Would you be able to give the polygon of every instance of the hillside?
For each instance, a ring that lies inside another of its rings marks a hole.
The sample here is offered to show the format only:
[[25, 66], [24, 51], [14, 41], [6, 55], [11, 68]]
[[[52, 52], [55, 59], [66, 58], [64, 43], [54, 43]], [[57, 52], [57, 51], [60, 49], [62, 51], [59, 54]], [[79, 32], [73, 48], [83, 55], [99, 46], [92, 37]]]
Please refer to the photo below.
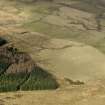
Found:
[[[105, 29], [105, 0], [42, 0], [0, 0], [0, 37], [4, 38], [8, 43], [12, 43], [13, 47], [17, 49], [25, 54], [29, 57], [29, 62], [31, 62], [31, 65], [36, 65], [47, 72], [53, 77], [54, 81], [58, 83], [61, 86], [56, 90], [38, 91], [22, 92], [22, 91], [14, 93], [0, 93], [1, 104], [8, 105], [37, 105], [53, 105], [104, 105], [105, 95], [104, 93], [105, 89]], [[20, 66], [15, 64], [6, 71], [10, 71], [14, 72], [20, 70], [21, 67], [27, 69], [30, 71], [28, 64], [22, 63], [24, 64]], [[19, 66], [18, 70], [14, 70]], [[43, 97], [47, 97], [46, 99]]]

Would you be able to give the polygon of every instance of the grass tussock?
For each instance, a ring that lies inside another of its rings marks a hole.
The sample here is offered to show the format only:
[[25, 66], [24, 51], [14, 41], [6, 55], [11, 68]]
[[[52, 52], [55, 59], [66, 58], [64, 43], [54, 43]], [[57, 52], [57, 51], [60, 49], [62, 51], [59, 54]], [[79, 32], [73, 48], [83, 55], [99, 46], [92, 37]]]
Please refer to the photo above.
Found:
[[[1, 47], [0, 48], [0, 92], [12, 91], [25, 90], [42, 90], [51, 89], [55, 89], [59, 86], [54, 77], [49, 73], [36, 65], [33, 61], [31, 57], [27, 54], [23, 52], [22, 53], [18, 51], [18, 49], [11, 46]], [[0, 43], [2, 44], [4, 43], [1, 38], [0, 41]]]
[[58, 84], [54, 78], [51, 74], [45, 71], [39, 67], [37, 67], [31, 72], [30, 77], [26, 82], [27, 83], [23, 84], [24, 85], [20, 88], [23, 90], [43, 90], [50, 89], [54, 89], [58, 88], [59, 85]]
[[54, 78], [51, 74], [43, 70], [39, 67], [36, 67], [30, 74], [30, 75], [25, 73], [11, 74], [4, 74], [0, 76], [0, 92], [14, 91], [21, 90], [27, 91], [28, 89], [28, 91], [31, 90], [45, 90], [54, 89], [58, 88], [59, 85], [58, 84]]
[[0, 78], [0, 92], [14, 91], [17, 91], [18, 87], [25, 79], [27, 75], [25, 74], [3, 74], [5, 75], [1, 75]]
[[[22, 90], [26, 91], [29, 90], [27, 91], [32, 90], [46, 90], [53, 89], [57, 89], [59, 85], [53, 76], [49, 73], [45, 71], [41, 68], [40, 67], [36, 67], [30, 74], [28, 73], [23, 73], [11, 74], [7, 74], [5, 73], [0, 76], [0, 92], [15, 91]], [[2, 68], [3, 64], [2, 66], [0, 64], [1, 69]]]

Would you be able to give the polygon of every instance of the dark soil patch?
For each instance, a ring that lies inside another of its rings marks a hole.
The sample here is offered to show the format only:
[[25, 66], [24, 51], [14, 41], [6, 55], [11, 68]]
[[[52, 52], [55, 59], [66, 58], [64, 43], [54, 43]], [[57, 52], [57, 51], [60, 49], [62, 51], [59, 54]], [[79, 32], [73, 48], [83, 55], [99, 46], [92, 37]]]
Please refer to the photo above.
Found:
[[1, 46], [7, 43], [7, 40], [6, 40], [1, 37], [0, 38], [0, 46]]

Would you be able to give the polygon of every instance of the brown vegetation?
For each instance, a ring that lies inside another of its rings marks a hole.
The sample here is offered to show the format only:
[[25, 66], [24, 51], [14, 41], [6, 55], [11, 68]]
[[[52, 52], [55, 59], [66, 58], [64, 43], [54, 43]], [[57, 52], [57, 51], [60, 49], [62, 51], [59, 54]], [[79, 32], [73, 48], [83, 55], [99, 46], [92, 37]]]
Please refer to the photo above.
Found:
[[15, 48], [14, 48], [11, 46], [5, 45], [7, 46], [1, 46], [0, 49], [0, 58], [7, 64], [8, 63], [10, 65], [6, 71], [6, 73], [21, 73], [19, 72], [27, 73], [31, 72], [35, 66], [35, 65], [30, 56], [26, 53], [20, 52]]

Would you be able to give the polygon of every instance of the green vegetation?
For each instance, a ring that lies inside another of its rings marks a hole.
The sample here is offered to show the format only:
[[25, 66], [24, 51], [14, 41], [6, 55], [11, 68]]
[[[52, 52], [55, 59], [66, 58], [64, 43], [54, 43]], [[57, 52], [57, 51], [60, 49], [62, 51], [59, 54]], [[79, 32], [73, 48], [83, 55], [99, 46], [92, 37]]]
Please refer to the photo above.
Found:
[[5, 72], [6, 69], [8, 68], [9, 64], [2, 62], [0, 62], [0, 73], [1, 75], [4, 71]]
[[56, 81], [52, 76], [52, 75], [42, 70], [41, 68], [37, 67], [36, 66], [35, 70], [32, 71], [30, 75], [30, 77], [26, 83], [22, 85], [24, 86], [21, 87], [22, 90], [41, 90], [52, 89], [56, 89], [58, 87], [58, 83]]
[[27, 75], [27, 74], [20, 73], [18, 74], [5, 74], [0, 76], [0, 92], [13, 91], [17, 91], [20, 84], [26, 79]]
[[25, 90], [25, 91], [28, 90], [41, 90], [52, 89], [56, 89], [58, 87], [58, 83], [56, 81], [52, 76], [52, 75], [42, 70], [41, 68], [37, 67], [36, 66], [35, 70], [34, 70], [30, 73], [30, 77], [28, 73], [26, 74], [27, 73], [8, 74], [4, 74], [0, 76], [0, 92], [12, 91]]
[[8, 67], [10, 64], [7, 62], [6, 62], [8, 58], [7, 58], [4, 56], [0, 56], [0, 75], [5, 72]]

